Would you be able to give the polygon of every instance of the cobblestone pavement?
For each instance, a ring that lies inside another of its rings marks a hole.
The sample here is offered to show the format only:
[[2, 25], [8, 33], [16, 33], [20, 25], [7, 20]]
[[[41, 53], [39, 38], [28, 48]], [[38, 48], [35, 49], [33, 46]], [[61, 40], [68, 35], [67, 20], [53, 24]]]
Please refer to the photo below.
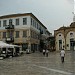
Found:
[[75, 75], [75, 51], [71, 52], [73, 51], [66, 51], [65, 62], [63, 63], [61, 63], [60, 53], [58, 52], [50, 52], [48, 57], [44, 56], [43, 55], [42, 53], [38, 52], [33, 53], [29, 54], [24, 54], [20, 56], [11, 58], [7, 58], [2, 60], [0, 60], [0, 75]]

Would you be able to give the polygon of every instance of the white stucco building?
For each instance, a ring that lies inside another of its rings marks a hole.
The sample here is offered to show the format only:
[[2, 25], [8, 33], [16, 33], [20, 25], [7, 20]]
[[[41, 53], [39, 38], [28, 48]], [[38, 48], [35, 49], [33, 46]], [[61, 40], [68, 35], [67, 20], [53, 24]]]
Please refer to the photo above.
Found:
[[41, 38], [43, 38], [44, 41], [48, 36], [49, 38], [50, 34], [45, 26], [31, 13], [24, 13], [22, 14], [13, 14], [0, 16], [0, 40], [2, 41], [6, 41], [7, 43], [11, 43], [22, 46], [22, 49], [30, 48], [32, 50], [38, 50], [39, 49], [40, 39]]

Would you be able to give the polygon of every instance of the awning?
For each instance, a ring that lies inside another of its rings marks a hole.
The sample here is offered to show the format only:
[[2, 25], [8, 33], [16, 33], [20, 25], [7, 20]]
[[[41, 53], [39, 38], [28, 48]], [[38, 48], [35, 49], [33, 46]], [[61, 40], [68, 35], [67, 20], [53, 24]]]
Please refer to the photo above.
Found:
[[0, 41], [0, 48], [13, 48], [17, 45], [14, 45], [8, 44], [2, 41]]

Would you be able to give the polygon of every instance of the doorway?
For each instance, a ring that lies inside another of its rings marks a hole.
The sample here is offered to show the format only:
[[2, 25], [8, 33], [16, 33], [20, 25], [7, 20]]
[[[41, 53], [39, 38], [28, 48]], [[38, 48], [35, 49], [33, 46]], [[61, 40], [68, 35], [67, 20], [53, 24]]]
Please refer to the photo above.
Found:
[[70, 50], [74, 50], [74, 39], [70, 39]]
[[59, 50], [62, 50], [62, 40], [59, 40]]

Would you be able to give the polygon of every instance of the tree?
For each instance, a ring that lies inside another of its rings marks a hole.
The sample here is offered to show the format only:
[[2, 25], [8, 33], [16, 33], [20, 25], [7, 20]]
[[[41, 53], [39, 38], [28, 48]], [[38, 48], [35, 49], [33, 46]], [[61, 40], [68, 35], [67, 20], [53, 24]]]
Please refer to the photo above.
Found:
[[50, 43], [50, 51], [55, 51], [55, 38], [56, 37], [52, 36], [48, 38], [48, 40]]

